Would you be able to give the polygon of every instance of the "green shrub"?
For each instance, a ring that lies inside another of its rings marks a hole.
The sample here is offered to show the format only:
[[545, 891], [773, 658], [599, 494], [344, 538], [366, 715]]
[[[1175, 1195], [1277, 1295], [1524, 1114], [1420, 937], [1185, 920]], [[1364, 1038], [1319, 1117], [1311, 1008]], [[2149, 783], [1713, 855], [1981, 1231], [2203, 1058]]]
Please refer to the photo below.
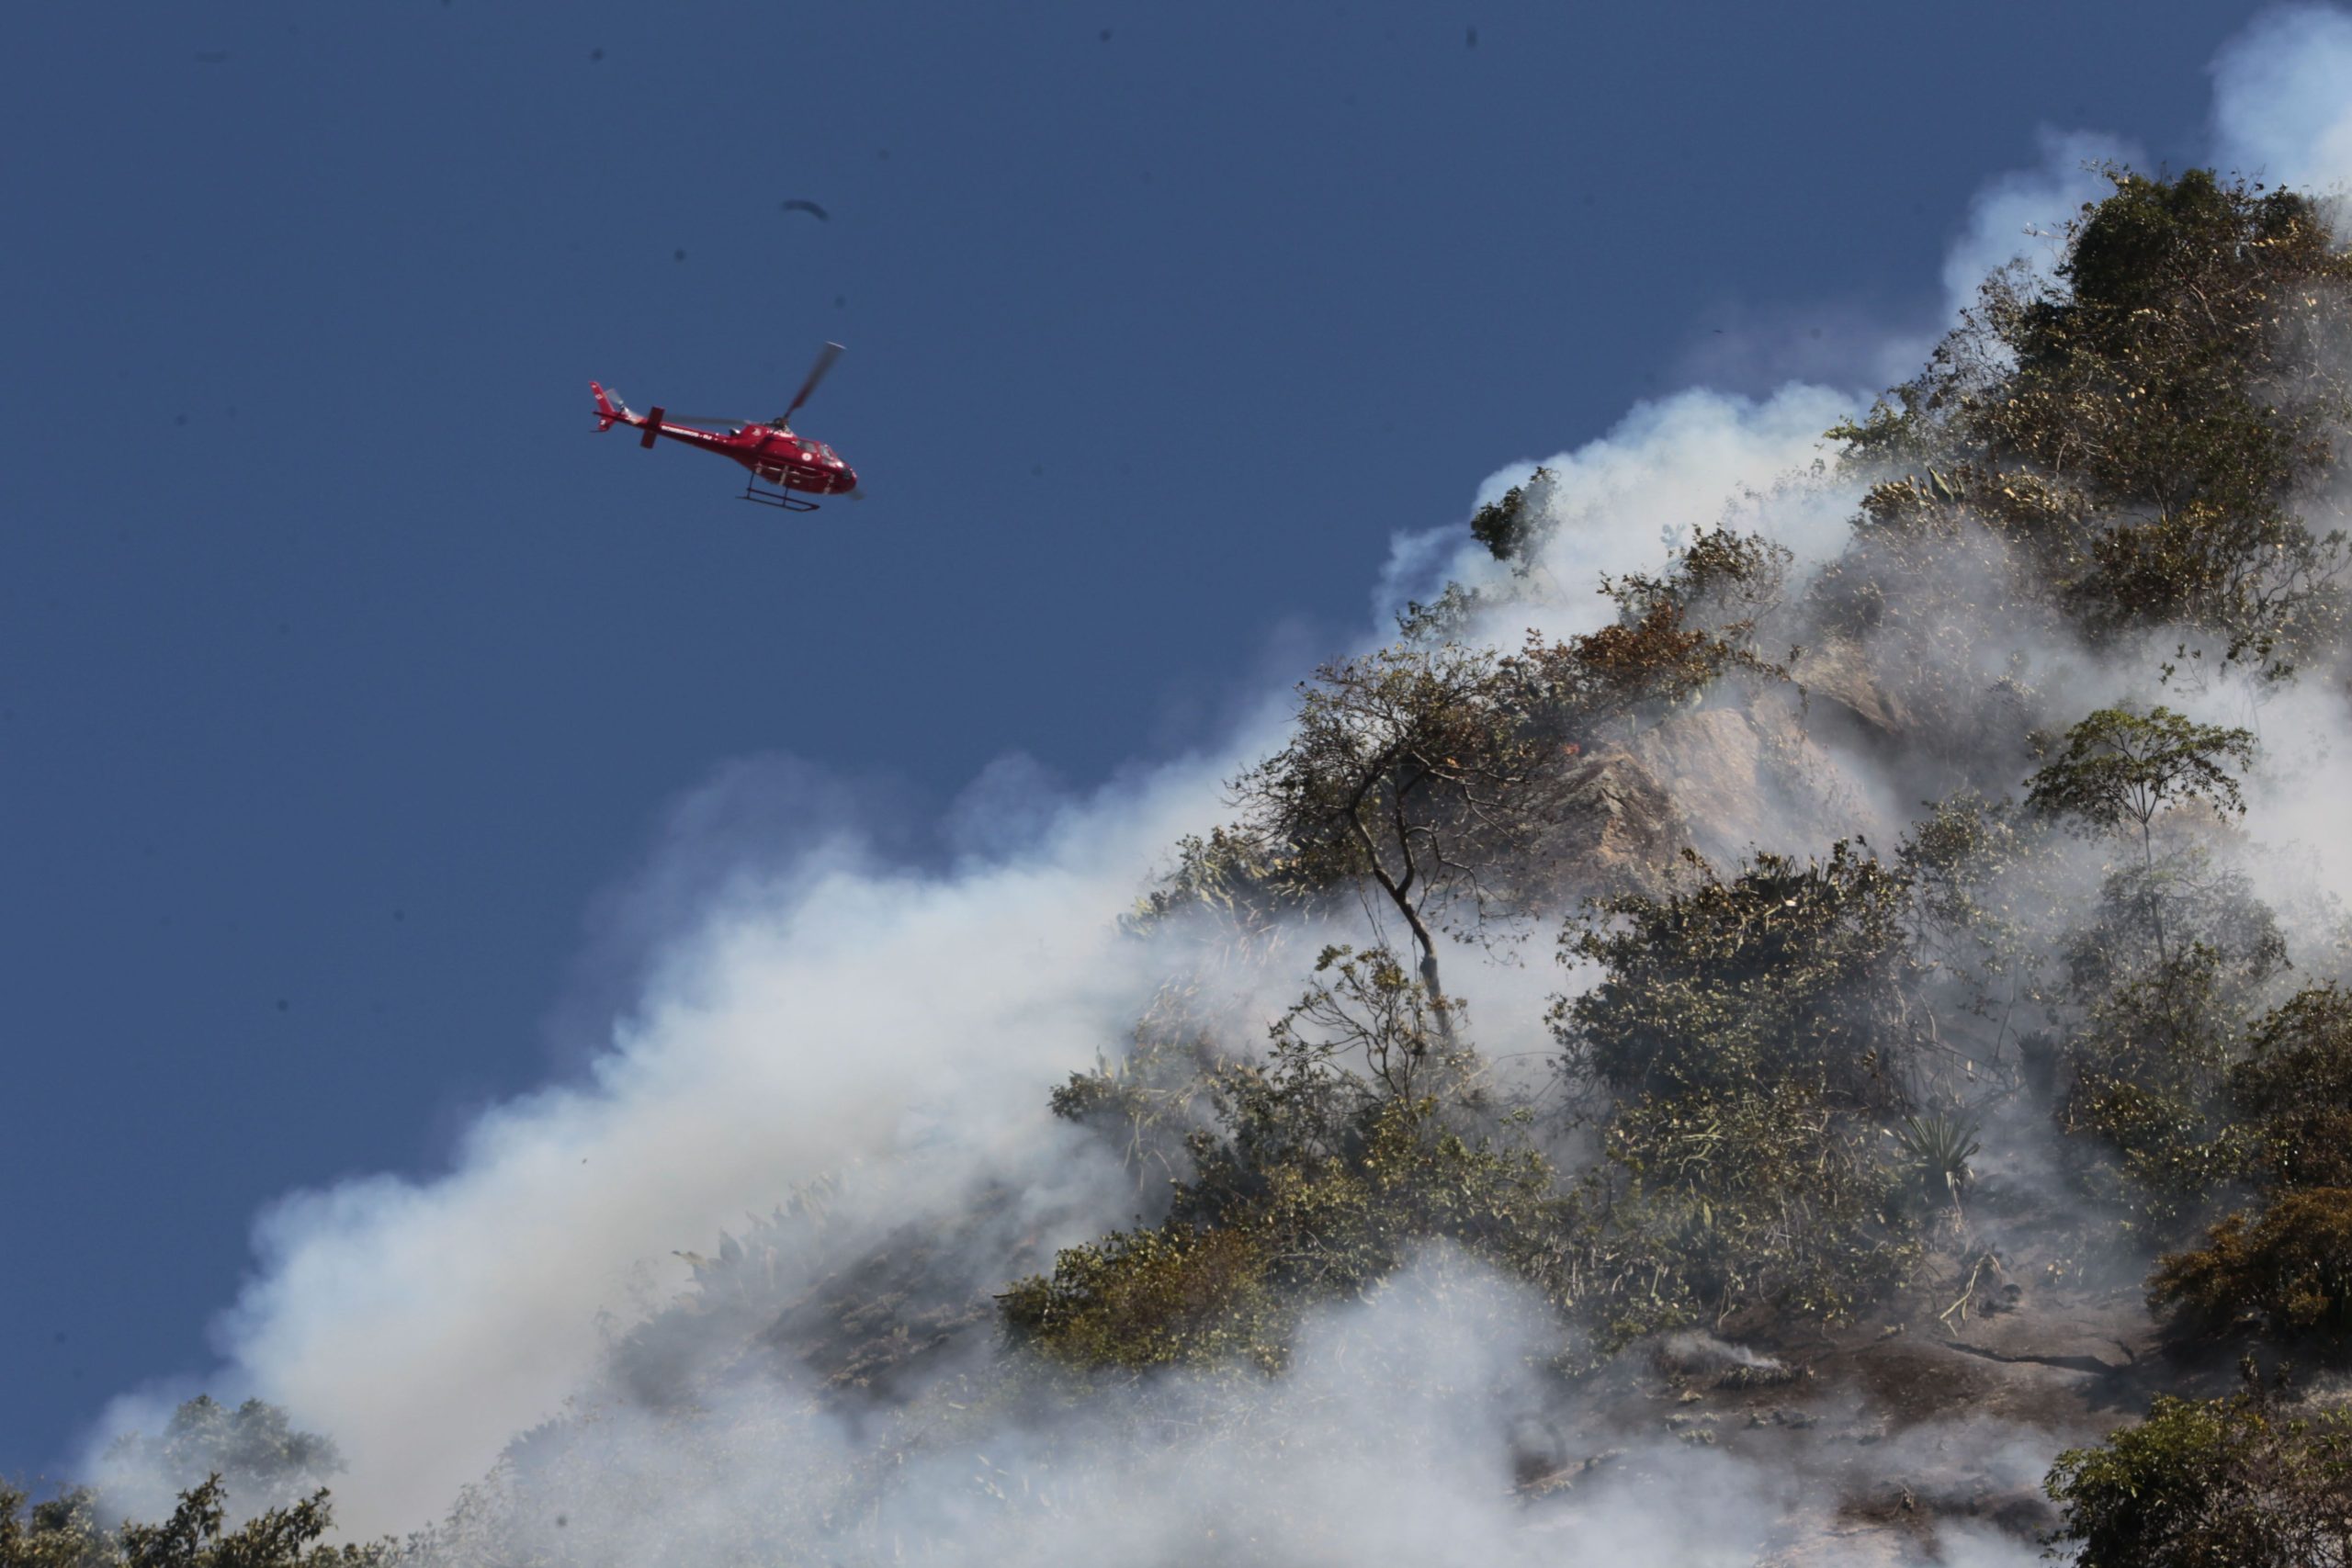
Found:
[[2109, 1158], [2092, 1168], [2092, 1187], [2097, 1195], [2121, 1203], [2161, 1233], [2173, 1232], [2244, 1165], [2243, 1140], [2222, 1119], [2222, 1088], [2234, 1041], [2219, 955], [2199, 943], [2096, 1003], [2064, 1044], [2068, 1078], [2058, 1111], [2062, 1130], [2103, 1146]]
[[1930, 1205], [1957, 1202], [1962, 1190], [1972, 1178], [1971, 1159], [1982, 1149], [1975, 1124], [1959, 1116], [1946, 1113], [1908, 1114], [1888, 1132], [1896, 1148], [1895, 1167], [1911, 1196]]
[[1298, 1313], [1320, 1303], [1359, 1297], [1432, 1241], [1451, 1241], [1499, 1268], [1544, 1284], [1560, 1210], [1549, 1167], [1532, 1154], [1472, 1144], [1437, 1125], [1432, 1103], [1382, 1102], [1368, 1109], [1329, 1157], [1296, 1152], [1266, 1165], [1211, 1138], [1200, 1141], [1203, 1178], [1178, 1190], [1175, 1213], [1168, 1222], [1061, 1251], [1050, 1274], [1021, 1280], [999, 1299], [1012, 1338], [1063, 1362], [1137, 1371], [1176, 1363], [1206, 1364], [1245, 1359], [1270, 1370], [1283, 1364]]
[[1057, 1253], [1052, 1274], [1020, 1280], [999, 1299], [1003, 1317], [1016, 1342], [1035, 1343], [1066, 1360], [1139, 1370], [1170, 1363], [1244, 1356], [1268, 1367], [1280, 1362], [1283, 1313], [1269, 1291], [1269, 1258], [1257, 1235], [1240, 1228], [1208, 1229], [1175, 1224], [1120, 1234]]
[[1879, 1111], [1906, 1109], [1919, 976], [1905, 924], [1912, 900], [1905, 877], [1843, 841], [1811, 866], [1767, 853], [1727, 881], [1713, 877], [1668, 897], [1626, 895], [1597, 904], [1562, 936], [1563, 958], [1598, 966], [1598, 978], [1553, 1010], [1566, 1077], [1601, 1131], [1609, 1165], [1578, 1192], [1579, 1224], [1565, 1238], [1572, 1276], [1567, 1294], [1601, 1315], [1608, 1339], [1755, 1310], [1831, 1322], [1850, 1316], [1901, 1281], [1921, 1257], [1916, 1207], [1877, 1150]]
[[[1270, 1368], [1282, 1363], [1298, 1312], [1318, 1303], [1361, 1295], [1430, 1242], [1448, 1241], [1498, 1267], [1544, 1283], [1562, 1207], [1550, 1165], [1504, 1138], [1464, 1136], [1463, 1125], [1492, 1124], [1477, 1060], [1425, 987], [1388, 950], [1329, 948], [1318, 957], [1314, 985], [1273, 1028], [1263, 1061], [1224, 1064], [1205, 1079], [1218, 1130], [1194, 1132], [1185, 1145], [1193, 1174], [1174, 1186], [1167, 1220], [1060, 1252], [1050, 1273], [1021, 1280], [999, 1299], [1012, 1337], [1065, 1363], [1129, 1369], [1247, 1359]], [[1057, 1108], [1070, 1115], [1136, 1116], [1099, 1074], [1057, 1092]]]
[[1585, 1209], [1603, 1221], [1578, 1240], [1580, 1292], [1596, 1298], [1615, 1338], [1758, 1310], [1826, 1323], [1846, 1320], [1903, 1281], [1920, 1257], [1920, 1244], [1895, 1177], [1874, 1156], [1866, 1130], [1803, 1088], [1786, 1084], [1773, 1089], [1647, 1099], [1623, 1106], [1606, 1129], [1605, 1149], [1623, 1179], [1603, 1207], [1586, 1195]]
[[2015, 804], [1964, 789], [1937, 804], [1905, 833], [1896, 861], [1910, 891], [1912, 907], [1908, 919], [1923, 963], [1932, 967], [1940, 987], [1969, 1017], [1990, 1023], [1992, 1038], [1973, 1057], [1975, 1066], [1997, 1065], [2014, 1037], [2013, 1023], [2021, 1007], [2030, 1015], [2045, 1001], [2044, 955], [2057, 897], [2045, 849]]
[[2238, 873], [2216, 870], [2201, 849], [2192, 847], [2120, 869], [2104, 886], [2094, 919], [2070, 944], [2068, 988], [2074, 1002], [2060, 1042], [2059, 1124], [2069, 1135], [2084, 1140], [2085, 1179], [2095, 1195], [2121, 1206], [2132, 1222], [2169, 1241], [2210, 1212], [2211, 1201], [2247, 1170], [2256, 1138], [2233, 1106], [2229, 1081], [2276, 976], [2286, 966], [2285, 942], [2275, 919]]
[[1804, 1086], [1835, 1107], [1886, 1107], [1901, 1103], [1917, 975], [1904, 925], [1907, 889], [1902, 875], [1843, 840], [1825, 860], [1808, 865], [1768, 852], [1726, 882], [1709, 874], [1697, 888], [1662, 897], [1626, 894], [1600, 903], [1562, 935], [1562, 958], [1598, 965], [1602, 976], [1582, 993], [1555, 1005], [1553, 1019], [1569, 1076], [1620, 1096], [1718, 1096], [1788, 1083]]
[[2331, 985], [2304, 989], [2258, 1022], [2246, 1058], [2232, 1069], [2228, 1085], [2233, 1111], [2247, 1126], [2256, 1169], [2267, 1180], [2280, 1186], [2352, 1188], [2352, 996]]
[[2150, 1280], [2151, 1305], [2175, 1307], [2187, 1322], [2212, 1333], [2250, 1320], [2273, 1335], [2317, 1334], [2341, 1343], [2352, 1333], [2352, 1188], [2311, 1188], [2282, 1192], [2249, 1228], [2243, 1215], [2233, 1214], [2211, 1229], [2206, 1247], [2165, 1256]]
[[2344, 1568], [2352, 1553], [2352, 1409], [2291, 1416], [2256, 1394], [2205, 1403], [2158, 1396], [2145, 1422], [2116, 1431], [2103, 1446], [2062, 1453], [2047, 1480], [2047, 1490], [2064, 1516], [2054, 1540], [2077, 1549], [2079, 1568]]

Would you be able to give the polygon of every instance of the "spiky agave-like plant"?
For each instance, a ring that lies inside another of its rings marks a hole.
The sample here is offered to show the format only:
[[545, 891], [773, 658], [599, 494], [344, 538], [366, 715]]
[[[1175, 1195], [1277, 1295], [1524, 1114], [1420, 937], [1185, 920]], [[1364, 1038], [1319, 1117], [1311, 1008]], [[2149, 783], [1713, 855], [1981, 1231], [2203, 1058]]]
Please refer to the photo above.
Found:
[[1901, 1164], [1911, 1172], [1922, 1191], [1932, 1198], [1942, 1192], [1957, 1203], [1960, 1191], [1971, 1176], [1969, 1160], [1982, 1149], [1975, 1125], [1954, 1115], [1940, 1113], [1905, 1115], [1897, 1128], [1889, 1131], [1901, 1153]]

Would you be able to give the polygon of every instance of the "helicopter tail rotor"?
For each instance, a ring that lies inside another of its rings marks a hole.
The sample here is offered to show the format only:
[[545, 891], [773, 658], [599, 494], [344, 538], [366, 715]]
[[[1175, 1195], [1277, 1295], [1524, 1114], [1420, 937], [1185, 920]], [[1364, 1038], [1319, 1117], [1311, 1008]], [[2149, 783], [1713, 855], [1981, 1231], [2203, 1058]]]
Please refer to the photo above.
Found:
[[616, 422], [624, 422], [630, 412], [616, 393], [609, 396], [603, 387], [592, 380], [591, 387], [596, 404], [599, 432], [608, 431]]

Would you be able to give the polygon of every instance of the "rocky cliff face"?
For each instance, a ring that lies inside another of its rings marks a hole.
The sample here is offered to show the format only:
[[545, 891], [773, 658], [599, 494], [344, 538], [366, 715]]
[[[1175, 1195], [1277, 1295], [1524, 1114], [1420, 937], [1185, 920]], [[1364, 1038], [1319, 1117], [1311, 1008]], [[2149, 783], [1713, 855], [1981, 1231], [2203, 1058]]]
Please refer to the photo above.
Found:
[[1656, 892], [1673, 885], [1683, 871], [1682, 852], [1694, 851], [1714, 867], [1727, 871], [1759, 850], [1804, 856], [1840, 836], [1862, 835], [1874, 843], [1892, 840], [1884, 823], [1834, 752], [1809, 730], [1801, 714], [1781, 704], [1759, 712], [1730, 704], [1672, 715], [1620, 741], [1563, 766], [1546, 851], [1558, 869], [1555, 887], [1571, 904], [1576, 897], [1630, 891]]

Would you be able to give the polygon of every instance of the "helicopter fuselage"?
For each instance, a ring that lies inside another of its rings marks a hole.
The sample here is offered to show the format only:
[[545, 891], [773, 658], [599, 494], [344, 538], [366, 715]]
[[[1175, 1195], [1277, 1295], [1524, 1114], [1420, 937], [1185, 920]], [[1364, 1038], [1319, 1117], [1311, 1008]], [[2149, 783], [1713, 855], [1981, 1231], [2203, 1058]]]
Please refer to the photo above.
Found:
[[746, 423], [727, 432], [668, 421], [659, 405], [641, 416], [610, 398], [603, 387], [592, 382], [600, 431], [620, 423], [641, 432], [640, 444], [650, 449], [660, 437], [727, 457], [749, 469], [753, 477], [789, 491], [819, 495], [847, 495], [857, 490], [857, 474], [826, 444], [796, 434], [783, 421]]
[[784, 427], [752, 424], [730, 433], [707, 431], [659, 420], [658, 411], [647, 420], [654, 434], [729, 457], [763, 479], [792, 490], [819, 494], [846, 494], [857, 487], [855, 471], [826, 444], [802, 436]]

